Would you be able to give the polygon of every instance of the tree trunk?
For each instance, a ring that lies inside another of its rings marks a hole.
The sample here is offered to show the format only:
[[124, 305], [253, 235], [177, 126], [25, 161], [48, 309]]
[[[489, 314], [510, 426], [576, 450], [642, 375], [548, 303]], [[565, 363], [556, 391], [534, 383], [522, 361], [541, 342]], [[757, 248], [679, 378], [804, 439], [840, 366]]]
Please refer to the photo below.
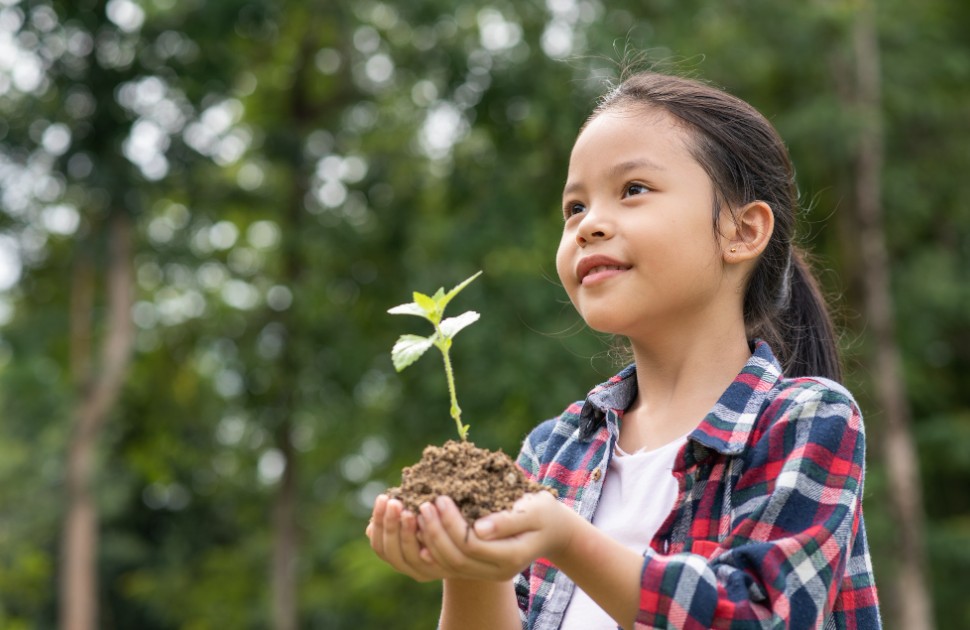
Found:
[[272, 564], [273, 626], [275, 630], [296, 630], [298, 615], [297, 611], [296, 558], [297, 545], [296, 510], [297, 505], [295, 453], [290, 436], [291, 428], [289, 420], [285, 418], [280, 428], [277, 444], [281, 447], [285, 466], [276, 497], [273, 514], [274, 543]]
[[73, 415], [71, 440], [68, 446], [66, 473], [66, 513], [62, 534], [62, 565], [60, 581], [59, 627], [63, 630], [93, 630], [98, 626], [96, 561], [98, 546], [97, 510], [92, 494], [95, 454], [98, 436], [119, 395], [127, 373], [135, 331], [130, 316], [133, 296], [132, 229], [129, 217], [117, 211], [111, 219], [109, 257], [107, 273], [107, 319], [98, 370], [92, 369], [90, 350], [94, 280], [92, 262], [82, 256], [76, 264], [72, 287], [71, 322], [71, 362], [78, 393]]
[[[284, 469], [275, 500], [273, 515], [273, 550], [271, 584], [274, 630], [296, 630], [298, 623], [297, 553], [300, 540], [297, 522], [298, 494], [298, 461], [292, 438], [294, 413], [299, 402], [293, 391], [301, 368], [298, 349], [293, 342], [301, 337], [295, 329], [299, 324], [292, 310], [298, 303], [298, 295], [292, 308], [280, 316], [286, 335], [277, 375], [279, 423], [276, 433], [276, 444], [284, 460]], [[299, 141], [312, 116], [307, 91], [312, 79], [310, 74], [313, 56], [318, 48], [316, 27], [311, 25], [307, 30], [294, 59], [294, 82], [289, 94], [290, 117], [297, 132], [290, 165], [291, 187], [286, 211], [281, 217], [284, 237], [283, 284], [295, 288], [306, 265], [302, 259], [300, 242], [303, 228], [304, 202], [308, 189], [307, 169]]]
[[856, 83], [856, 110], [862, 122], [857, 144], [855, 206], [860, 231], [859, 239], [865, 300], [865, 318], [875, 340], [871, 359], [877, 399], [881, 412], [884, 455], [889, 481], [889, 495], [897, 524], [897, 562], [893, 598], [883, 597], [885, 603], [893, 601], [898, 608], [899, 627], [908, 630], [931, 630], [934, 626], [932, 607], [927, 580], [925, 552], [923, 547], [924, 517], [918, 460], [913, 437], [900, 351], [895, 339], [895, 325], [890, 282], [890, 269], [881, 198], [881, 176], [884, 159], [881, 111], [880, 65], [875, 10], [872, 0], [862, 0], [853, 27]]

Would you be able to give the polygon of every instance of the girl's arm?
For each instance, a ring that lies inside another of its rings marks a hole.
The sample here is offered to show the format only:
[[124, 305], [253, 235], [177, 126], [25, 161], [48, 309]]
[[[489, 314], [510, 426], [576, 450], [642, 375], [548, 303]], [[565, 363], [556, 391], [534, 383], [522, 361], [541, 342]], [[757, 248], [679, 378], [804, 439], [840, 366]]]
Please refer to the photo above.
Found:
[[439, 630], [521, 630], [520, 614], [516, 602], [512, 581], [467, 580], [459, 578], [450, 578], [443, 581], [443, 601], [439, 626]]

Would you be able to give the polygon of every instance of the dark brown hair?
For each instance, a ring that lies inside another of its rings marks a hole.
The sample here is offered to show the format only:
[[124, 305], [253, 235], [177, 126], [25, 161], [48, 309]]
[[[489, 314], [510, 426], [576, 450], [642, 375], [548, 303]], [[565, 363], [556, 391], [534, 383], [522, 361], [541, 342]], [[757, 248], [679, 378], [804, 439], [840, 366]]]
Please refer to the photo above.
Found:
[[793, 169], [787, 148], [770, 122], [747, 102], [697, 80], [650, 72], [640, 72], [629, 77], [602, 98], [589, 120], [608, 110], [639, 106], [662, 110], [685, 125], [693, 139], [690, 151], [714, 183], [713, 221], [716, 234], [721, 207], [738, 208], [753, 201], [763, 201], [771, 207], [775, 224], [770, 240], [747, 281], [743, 305], [747, 337], [764, 339], [775, 351], [787, 376], [821, 376], [841, 381], [841, 369], [834, 328], [823, 294], [802, 253], [794, 244], [796, 217], [799, 207]]

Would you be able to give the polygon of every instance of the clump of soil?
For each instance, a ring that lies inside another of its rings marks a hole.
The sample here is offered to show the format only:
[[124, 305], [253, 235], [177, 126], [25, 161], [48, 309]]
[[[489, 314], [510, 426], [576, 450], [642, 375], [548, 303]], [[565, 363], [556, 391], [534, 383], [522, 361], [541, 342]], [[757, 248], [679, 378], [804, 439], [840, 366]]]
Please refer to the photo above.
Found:
[[528, 492], [548, 491], [556, 494], [554, 490], [527, 479], [507, 454], [478, 448], [472, 442], [448, 440], [443, 446], [426, 446], [419, 462], [403, 469], [401, 486], [387, 490], [388, 497], [400, 500], [408, 510], [416, 513], [421, 503], [433, 501], [437, 496], [447, 495], [455, 502], [465, 519], [470, 523], [490, 513], [511, 509], [515, 501]]

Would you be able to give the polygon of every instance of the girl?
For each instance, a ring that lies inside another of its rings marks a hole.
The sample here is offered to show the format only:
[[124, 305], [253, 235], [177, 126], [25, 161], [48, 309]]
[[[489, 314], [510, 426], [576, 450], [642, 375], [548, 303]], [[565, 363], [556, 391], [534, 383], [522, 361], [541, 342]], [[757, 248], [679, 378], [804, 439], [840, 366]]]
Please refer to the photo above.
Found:
[[411, 514], [383, 496], [377, 499], [367, 532], [374, 551], [394, 568], [420, 581], [444, 579], [442, 629], [751, 628], [880, 628], [880, 617], [861, 508], [865, 444], [861, 415], [852, 395], [842, 387], [833, 329], [817, 285], [793, 244], [797, 194], [787, 150], [770, 123], [747, 103], [697, 81], [641, 72], [606, 95], [581, 130], [573, 148], [563, 195], [564, 226], [556, 267], [570, 299], [590, 327], [628, 338], [635, 362], [554, 419], [541, 424], [526, 439], [518, 461], [528, 475], [559, 492], [527, 495], [510, 511], [488, 515], [468, 529], [452, 501], [445, 496]]

